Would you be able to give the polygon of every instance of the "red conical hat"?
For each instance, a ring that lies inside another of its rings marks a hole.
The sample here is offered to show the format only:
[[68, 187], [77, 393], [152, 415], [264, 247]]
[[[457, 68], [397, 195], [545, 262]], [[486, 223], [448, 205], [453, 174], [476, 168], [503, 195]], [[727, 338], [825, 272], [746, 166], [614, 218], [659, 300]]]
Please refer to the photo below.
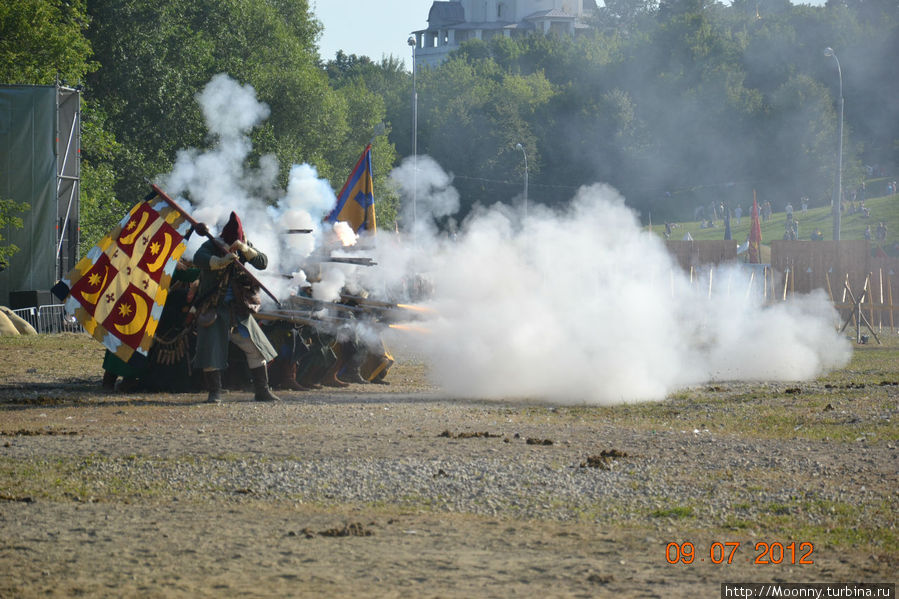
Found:
[[241, 221], [236, 213], [232, 211], [229, 220], [223, 229], [221, 235], [221, 237], [229, 246], [237, 240], [245, 241], [245, 235], [243, 230]]

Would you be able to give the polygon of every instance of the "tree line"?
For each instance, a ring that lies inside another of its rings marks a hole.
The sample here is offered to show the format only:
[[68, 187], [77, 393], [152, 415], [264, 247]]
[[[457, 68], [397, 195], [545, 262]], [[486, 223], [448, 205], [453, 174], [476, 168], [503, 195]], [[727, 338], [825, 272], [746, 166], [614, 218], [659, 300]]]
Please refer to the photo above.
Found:
[[[569, 199], [577, 186], [600, 181], [614, 185], [645, 220], [691, 220], [695, 206], [717, 203], [751, 205], [753, 190], [779, 208], [808, 196], [811, 206], [830, 205], [837, 163], [840, 76], [835, 58], [823, 52], [830, 46], [840, 61], [845, 105], [842, 186], [850, 192], [863, 184], [869, 166], [890, 170], [899, 163], [899, 78], [895, 63], [899, 50], [899, 3], [895, 0], [831, 0], [825, 7], [793, 6], [786, 0], [735, 0], [730, 6], [701, 0], [673, 0], [659, 5], [649, 0], [614, 0], [598, 11], [592, 32], [571, 38], [532, 36], [467, 42], [440, 68], [420, 73], [417, 85], [419, 97], [419, 151], [433, 155], [442, 166], [458, 176], [455, 183], [469, 203], [511, 197], [519, 187], [525, 160], [516, 146], [520, 142], [528, 155], [529, 200], [553, 205]], [[401, 154], [407, 152], [404, 138], [396, 140]]]
[[[847, 188], [861, 185], [868, 165], [892, 169], [899, 161], [899, 88], [895, 59], [899, 54], [899, 0], [830, 0], [826, 6], [791, 5], [787, 0], [734, 0], [731, 6], [705, 0], [611, 0], [591, 18], [591, 30], [573, 37], [532, 35], [468, 41], [441, 66], [416, 72], [418, 153], [431, 155], [454, 179], [463, 199], [463, 214], [476, 205], [520, 200], [524, 168], [522, 149], [527, 157], [530, 201], [555, 206], [567, 201], [578, 186], [599, 181], [612, 183], [645, 218], [682, 220], [691, 216], [695, 205], [711, 202], [747, 203], [754, 189], [776, 206], [806, 196], [814, 206], [830, 202], [836, 158], [840, 82], [834, 57], [823, 54], [831, 46], [840, 62], [845, 108], [842, 181]], [[322, 29], [306, 0], [9, 0], [0, 7], [0, 81], [6, 83], [83, 85], [81, 220], [83, 243], [92, 245], [146, 190], [145, 180], [169, 171], [179, 150], [211, 145], [195, 96], [214, 75], [223, 72], [253, 87], [272, 115], [252, 133], [253, 161], [271, 153], [277, 157], [284, 183], [291, 164], [310, 163], [338, 189], [366, 144], [372, 139], [378, 218], [388, 228], [398, 216], [399, 199], [386, 177], [401, 158], [412, 154], [412, 75], [400, 58], [388, 57], [378, 60], [339, 52], [333, 58], [320, 57], [316, 43]]]

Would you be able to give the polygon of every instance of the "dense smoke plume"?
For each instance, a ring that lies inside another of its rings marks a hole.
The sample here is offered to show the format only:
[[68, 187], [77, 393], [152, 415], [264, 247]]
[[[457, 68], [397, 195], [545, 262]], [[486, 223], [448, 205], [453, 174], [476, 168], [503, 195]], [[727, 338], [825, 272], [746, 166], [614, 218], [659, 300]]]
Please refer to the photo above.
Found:
[[614, 188], [598, 185], [580, 190], [567, 210], [559, 214], [532, 207], [527, 220], [501, 205], [472, 214], [455, 241], [437, 241], [415, 253], [428, 255], [428, 276], [434, 286], [433, 306], [440, 317], [428, 324], [434, 334], [409, 338], [428, 358], [437, 382], [449, 393], [468, 397], [529, 398], [569, 402], [612, 402], [660, 399], [678, 388], [707, 381], [740, 379], [791, 380], [809, 379], [847, 362], [851, 348], [833, 329], [838, 316], [823, 294], [798, 297], [772, 307], [762, 307], [762, 284], [741, 267], [719, 268], [692, 281], [673, 261], [659, 238], [641, 230], [635, 216]]
[[[407, 161], [390, 176], [403, 196], [405, 233], [379, 232], [373, 250], [341, 249], [347, 256], [363, 251], [379, 264], [372, 268], [323, 263], [312, 287], [315, 298], [334, 300], [341, 289], [369, 291], [374, 298], [409, 301], [415, 283], [423, 281], [432, 292], [425, 301], [437, 316], [416, 324], [430, 332], [383, 330], [387, 345], [427, 357], [433, 379], [452, 397], [534, 399], [563, 402], [607, 403], [661, 399], [681, 387], [708, 381], [737, 379], [806, 380], [847, 363], [851, 346], [835, 332], [836, 313], [823, 294], [813, 294], [764, 308], [760, 282], [741, 267], [721, 268], [692, 279], [675, 264], [658, 237], [641, 230], [635, 215], [615, 190], [603, 184], [581, 189], [564, 212], [531, 205], [527, 218], [502, 203], [473, 211], [452, 236], [439, 232], [434, 222], [452, 215], [460, 203], [451, 179], [433, 160], [419, 156], [416, 165]], [[199, 97], [218, 143], [210, 152], [184, 151], [166, 182], [169, 193], [189, 193], [194, 215], [219, 229], [232, 209], [241, 214], [250, 239], [271, 257], [268, 273], [297, 273], [295, 280], [259, 276], [285, 296], [307, 279], [303, 261], [337, 236], [321, 222], [336, 201], [330, 182], [320, 180], [312, 166], [293, 166], [288, 188], [269, 209], [260, 195], [274, 188], [276, 166], [268, 163], [251, 172], [243, 166], [250, 147], [246, 134], [267, 112], [256, 102], [252, 90], [220, 76]], [[215, 118], [229, 113], [238, 104], [244, 120], [227, 128]], [[314, 228], [316, 234], [297, 237], [280, 233], [288, 228]], [[414, 219], [408, 212], [414, 197]]]
[[[172, 172], [161, 178], [161, 187], [190, 210], [194, 218], [209, 225], [212, 232], [219, 232], [234, 210], [241, 218], [248, 240], [262, 249], [269, 257], [269, 266], [258, 278], [279, 297], [295, 292], [298, 286], [306, 283], [306, 274], [299, 267], [333, 231], [321, 222], [335, 205], [336, 197], [329, 182], [319, 178], [315, 167], [305, 164], [291, 166], [286, 191], [277, 190], [278, 165], [274, 156], [262, 156], [256, 168], [247, 167], [247, 159], [252, 149], [249, 133], [269, 116], [269, 108], [256, 99], [255, 90], [249, 85], [242, 86], [226, 75], [219, 74], [197, 95], [214, 145], [208, 150], [189, 149], [179, 152]], [[345, 277], [344, 268], [336, 264], [326, 266], [322, 277], [339, 290]], [[191, 256], [205, 239], [192, 235], [186, 255]], [[312, 234], [286, 234], [289, 229], [312, 229]], [[335, 294], [318, 292], [322, 299], [336, 300]], [[274, 198], [274, 206], [267, 205], [268, 198]]]

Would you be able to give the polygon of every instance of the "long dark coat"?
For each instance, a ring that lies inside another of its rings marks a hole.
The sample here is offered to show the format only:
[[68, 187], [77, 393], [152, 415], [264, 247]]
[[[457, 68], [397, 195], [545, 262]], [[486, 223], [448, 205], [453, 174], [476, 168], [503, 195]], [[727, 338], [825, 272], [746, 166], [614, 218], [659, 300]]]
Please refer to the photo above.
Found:
[[[216, 306], [217, 316], [216, 320], [210, 327], [198, 327], [198, 334], [194, 364], [195, 368], [224, 370], [227, 366], [228, 348], [231, 327], [242, 325], [249, 331], [250, 338], [261, 353], [266, 362], [273, 360], [277, 353], [256, 321], [250, 314], [240, 318], [225, 300], [225, 292], [221, 296]], [[236, 275], [237, 266], [231, 265], [221, 270], [211, 270], [209, 264], [211, 257], [221, 254], [212, 240], [208, 240], [195, 252], [193, 263], [200, 269], [198, 299], [207, 298], [214, 295], [226, 272], [232, 271], [232, 277]], [[258, 270], [264, 270], [267, 266], [267, 256], [260, 251], [248, 264]]]

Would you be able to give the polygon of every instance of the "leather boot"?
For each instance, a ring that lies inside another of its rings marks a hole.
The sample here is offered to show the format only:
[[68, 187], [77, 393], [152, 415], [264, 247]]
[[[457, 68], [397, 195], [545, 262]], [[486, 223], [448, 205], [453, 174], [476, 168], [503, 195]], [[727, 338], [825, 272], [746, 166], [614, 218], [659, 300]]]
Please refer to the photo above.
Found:
[[365, 384], [369, 382], [361, 376], [358, 365], [350, 364], [338, 375], [338, 379], [346, 383]]
[[325, 373], [320, 382], [324, 386], [341, 388], [348, 387], [349, 384], [340, 380], [337, 376], [338, 373], [343, 364], [343, 359], [338, 359]]
[[296, 361], [292, 360], [284, 364], [282, 372], [283, 372], [283, 377], [281, 383], [281, 388], [294, 391], [305, 391], [310, 389], [297, 381], [297, 372], [298, 366]]
[[337, 375], [338, 379], [346, 383], [365, 384], [369, 383], [366, 379], [362, 377], [360, 370], [366, 354], [364, 351], [354, 347], [348, 347], [341, 353], [347, 357], [343, 366]]
[[111, 372], [105, 371], [103, 376], [102, 387], [104, 391], [111, 392], [115, 390], [115, 384], [117, 379], [117, 375]]
[[254, 400], [260, 402], [265, 402], [280, 401], [280, 398], [274, 395], [268, 385], [268, 379], [266, 366], [264, 365], [251, 370], [255, 392]]
[[221, 380], [221, 370], [215, 370], [213, 371], [204, 371], [204, 378], [208, 395], [206, 403], [220, 404], [221, 402], [222, 385]]

